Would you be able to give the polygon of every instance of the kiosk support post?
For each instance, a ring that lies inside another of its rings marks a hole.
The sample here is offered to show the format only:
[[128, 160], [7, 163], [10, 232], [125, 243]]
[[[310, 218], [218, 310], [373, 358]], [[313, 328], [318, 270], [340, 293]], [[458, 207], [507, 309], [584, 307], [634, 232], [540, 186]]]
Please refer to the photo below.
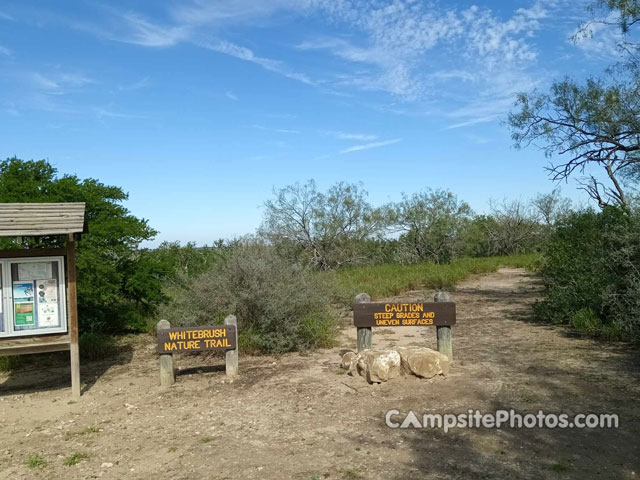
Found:
[[78, 315], [77, 306], [76, 267], [75, 246], [74, 233], [68, 234], [66, 247], [67, 279], [68, 284], [67, 293], [67, 301], [69, 325], [70, 343], [71, 376], [72, 392], [72, 397], [77, 401], [81, 395], [79, 348]]

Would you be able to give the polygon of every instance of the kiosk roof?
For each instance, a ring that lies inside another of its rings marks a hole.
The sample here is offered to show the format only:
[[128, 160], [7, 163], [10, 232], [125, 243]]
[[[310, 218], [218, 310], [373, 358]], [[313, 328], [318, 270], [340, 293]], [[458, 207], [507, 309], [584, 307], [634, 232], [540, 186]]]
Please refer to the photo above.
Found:
[[0, 203], [0, 237], [27, 236], [57, 235], [86, 232], [85, 213], [85, 203], [78, 202], [76, 203]]

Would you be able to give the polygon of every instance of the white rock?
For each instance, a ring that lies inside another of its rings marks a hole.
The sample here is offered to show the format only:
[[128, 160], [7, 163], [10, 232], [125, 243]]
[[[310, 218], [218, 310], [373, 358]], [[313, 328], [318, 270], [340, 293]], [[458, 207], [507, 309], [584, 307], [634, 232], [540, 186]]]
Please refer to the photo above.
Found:
[[421, 378], [430, 378], [440, 374], [445, 375], [449, 372], [450, 364], [447, 356], [434, 350], [424, 347], [397, 347], [396, 349], [401, 358], [402, 369], [404, 373], [416, 375]]
[[349, 371], [353, 371], [356, 367], [358, 356], [354, 351], [348, 351], [343, 355], [341, 364], [342, 368]]
[[365, 350], [358, 354], [357, 359], [356, 367], [358, 374], [366, 378], [367, 382], [372, 383], [380, 383], [399, 376], [401, 372], [401, 358], [398, 352], [394, 350], [384, 350], [380, 351], [374, 350]]

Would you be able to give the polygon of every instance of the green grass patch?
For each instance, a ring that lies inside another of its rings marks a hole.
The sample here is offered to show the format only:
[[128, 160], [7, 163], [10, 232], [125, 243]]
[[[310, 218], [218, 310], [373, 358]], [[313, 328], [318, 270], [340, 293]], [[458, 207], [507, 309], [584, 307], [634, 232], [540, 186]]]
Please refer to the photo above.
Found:
[[74, 453], [65, 458], [65, 459], [63, 463], [65, 466], [72, 466], [76, 465], [81, 462], [81, 461], [89, 458], [88, 454], [82, 453]]
[[36, 454], [32, 455], [30, 455], [27, 460], [27, 464], [28, 468], [32, 469], [39, 468], [43, 468], [45, 467], [47, 463], [45, 459], [40, 455]]
[[8, 372], [20, 365], [20, 356], [5, 356], [0, 358], [0, 372]]
[[351, 305], [355, 296], [363, 292], [368, 293], [374, 299], [397, 295], [408, 290], [419, 289], [451, 289], [458, 283], [474, 274], [489, 273], [497, 271], [500, 267], [507, 267], [526, 268], [534, 271], [541, 257], [537, 254], [529, 254], [498, 257], [457, 259], [448, 264], [423, 263], [410, 265], [390, 264], [375, 265], [360, 267], [346, 268], [326, 273], [333, 292], [337, 301], [344, 305]]

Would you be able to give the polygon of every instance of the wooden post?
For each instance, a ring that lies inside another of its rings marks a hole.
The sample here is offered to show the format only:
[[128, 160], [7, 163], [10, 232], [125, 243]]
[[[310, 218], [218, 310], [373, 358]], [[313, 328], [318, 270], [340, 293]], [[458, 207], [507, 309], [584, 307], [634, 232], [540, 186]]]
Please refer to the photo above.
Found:
[[67, 304], [69, 325], [70, 345], [71, 378], [72, 390], [72, 395], [73, 399], [78, 400], [81, 395], [79, 348], [78, 314], [77, 303], [76, 268], [75, 246], [74, 234], [68, 234], [66, 249], [67, 277]]
[[[173, 385], [175, 382], [175, 376], [172, 353], [159, 354], [160, 376], [160, 383], [162, 387], [167, 387]], [[160, 320], [157, 324], [157, 332], [170, 329], [170, 323], [166, 320]]]
[[[437, 342], [437, 350], [448, 357], [451, 364], [453, 360], [452, 331], [452, 326], [436, 326]], [[447, 292], [437, 292], [434, 296], [434, 302], [450, 302], [450, 297]]]
[[227, 350], [225, 354], [226, 371], [226, 375], [232, 377], [238, 375], [238, 341], [237, 322], [237, 318], [233, 315], [229, 315], [224, 319], [224, 324], [228, 326], [234, 326], [236, 330], [235, 341], [235, 348], [232, 350]]
[[[371, 349], [372, 345], [372, 327], [357, 327], [357, 351], [359, 352], [366, 349]], [[371, 303], [371, 297], [365, 293], [360, 293], [355, 298], [355, 303]]]

